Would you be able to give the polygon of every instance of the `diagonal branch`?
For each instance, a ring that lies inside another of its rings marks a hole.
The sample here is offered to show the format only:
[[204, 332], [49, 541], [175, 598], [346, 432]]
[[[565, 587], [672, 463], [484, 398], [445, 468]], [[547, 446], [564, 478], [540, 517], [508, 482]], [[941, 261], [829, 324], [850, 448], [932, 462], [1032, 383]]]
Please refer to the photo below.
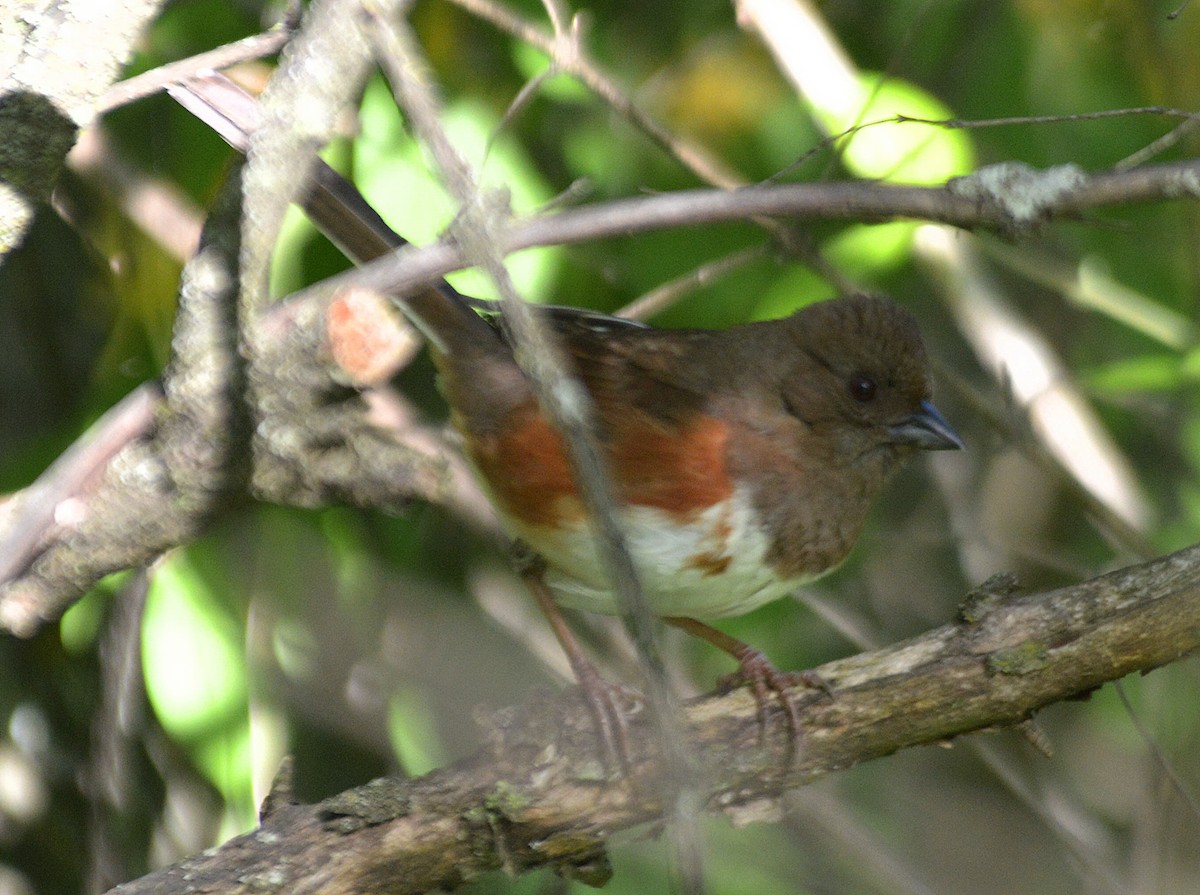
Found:
[[55, 618], [105, 574], [149, 563], [163, 551], [199, 536], [213, 514], [244, 491], [247, 431], [241, 394], [242, 370], [235, 348], [234, 293], [236, 287], [240, 178], [233, 176], [223, 190], [202, 235], [200, 250], [185, 268], [173, 341], [174, 355], [161, 391], [145, 385], [121, 403], [121, 412], [86, 437], [92, 449], [74, 448], [41, 479], [16, 497], [0, 534], [0, 565], [6, 573], [0, 595], [0, 624], [19, 634], [31, 634], [44, 620]]
[[[782, 793], [833, 772], [916, 745], [939, 743], [968, 732], [1017, 724], [1051, 703], [1084, 695], [1108, 681], [1161, 666], [1200, 648], [1200, 545], [1062, 589], [1015, 598], [979, 593], [961, 610], [965, 619], [896, 645], [827, 664], [816, 671], [834, 687], [832, 700], [796, 694], [811, 701], [803, 711], [807, 747], [798, 761], [788, 766], [786, 729], [778, 717], [768, 749], [757, 749], [756, 705], [746, 690], [694, 700], [686, 709], [686, 724], [706, 763], [702, 785], [709, 811], [726, 813], [739, 822], [770, 820]], [[415, 780], [383, 779], [310, 807], [286, 803], [267, 812], [262, 827], [213, 850], [114, 890], [127, 895], [204, 891], [231, 893], [303, 891], [311, 893], [415, 893], [453, 887], [482, 872], [500, 868], [515, 874], [544, 866], [597, 885], [606, 879], [605, 843], [617, 832], [662, 821], [663, 807], [652, 782], [665, 772], [643, 713], [634, 720], [635, 755], [643, 756], [627, 782], [607, 782], [599, 774], [585, 717], [569, 694], [554, 703], [496, 717], [489, 748], [455, 765]], [[269, 803], [287, 802], [282, 790]]]
[[[1177, 199], [1200, 200], [1200, 158], [1125, 171], [1088, 174], [1071, 164], [1041, 171], [1022, 165], [997, 164], [934, 188], [861, 182], [837, 182], [751, 186], [731, 191], [699, 189], [616, 200], [515, 222], [503, 237], [501, 249], [506, 255], [534, 247], [574, 244], [674, 227], [690, 227], [762, 217], [880, 222], [898, 219], [930, 220], [969, 230], [994, 230], [1011, 237], [1033, 234], [1051, 221], [1072, 220], [1102, 208]], [[355, 271], [330, 278], [299, 295], [322, 296], [352, 283], [387, 293], [409, 291], [468, 265], [461, 248], [444, 240], [421, 248], [408, 247]]]

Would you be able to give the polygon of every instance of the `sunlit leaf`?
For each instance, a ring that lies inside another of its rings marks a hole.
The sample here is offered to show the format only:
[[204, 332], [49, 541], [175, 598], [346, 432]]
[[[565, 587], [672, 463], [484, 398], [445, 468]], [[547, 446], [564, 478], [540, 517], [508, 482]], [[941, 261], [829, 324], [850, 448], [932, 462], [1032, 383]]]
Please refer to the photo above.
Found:
[[869, 280], [908, 262], [913, 235], [916, 225], [905, 220], [880, 224], [853, 225], [847, 228], [822, 247], [826, 258], [854, 280]]
[[1179, 390], [1182, 362], [1176, 353], [1159, 353], [1134, 356], [1102, 366], [1080, 374], [1080, 378], [1091, 391], [1102, 394], [1118, 395], [1142, 392], [1169, 392]]
[[401, 764], [409, 774], [416, 775], [423, 774], [439, 766], [444, 760], [445, 754], [440, 745], [434, 718], [427, 703], [416, 690], [409, 689], [397, 689], [391, 695], [388, 705], [388, 731], [392, 746]]
[[968, 173], [973, 168], [973, 153], [966, 132], [937, 125], [908, 121], [890, 121], [898, 116], [934, 121], [952, 118], [950, 110], [932, 95], [912, 84], [896, 79], [882, 79], [878, 74], [864, 73], [851, 102], [844, 106], [814, 109], [832, 135], [856, 129], [838, 142], [845, 165], [859, 177], [915, 184], [939, 184], [952, 177]]
[[[390, 221], [405, 238], [417, 244], [433, 243], [452, 222], [459, 207], [432, 174], [416, 142], [404, 128], [392, 96], [381, 79], [369, 82], [361, 108], [361, 134], [354, 144], [354, 169], [358, 186], [384, 218]], [[442, 123], [458, 152], [482, 174], [482, 186], [497, 203], [507, 201], [515, 215], [533, 213], [553, 196], [517, 143], [503, 134], [493, 139], [500, 120], [480, 103], [465, 100], [448, 106]], [[528, 298], [542, 297], [553, 272], [554, 249], [525, 251], [508, 259], [508, 268], [518, 289]], [[448, 277], [459, 290], [482, 297], [495, 297], [487, 279], [471, 270]]]
[[157, 567], [147, 600], [142, 636], [143, 665], [148, 696], [161, 723], [171, 733], [184, 739], [211, 732], [245, 711], [247, 701], [246, 678], [240, 627], [227, 613], [182, 553], [177, 553]]
[[785, 316], [814, 301], [834, 297], [834, 289], [809, 269], [797, 266], [791, 266], [782, 270], [771, 286], [763, 290], [753, 309], [752, 319], [757, 320], [773, 319]]

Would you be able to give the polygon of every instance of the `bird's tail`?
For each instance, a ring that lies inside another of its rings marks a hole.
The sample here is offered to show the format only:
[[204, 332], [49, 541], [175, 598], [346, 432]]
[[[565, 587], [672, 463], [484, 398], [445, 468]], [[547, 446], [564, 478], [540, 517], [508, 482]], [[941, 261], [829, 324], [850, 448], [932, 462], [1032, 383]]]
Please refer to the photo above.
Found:
[[[307, 184], [298, 201], [315, 225], [355, 263], [365, 264], [407, 244], [370, 205], [356, 187], [321, 160], [315, 159]], [[495, 333], [474, 311], [478, 301], [462, 295], [443, 279], [410, 295], [395, 297], [407, 318], [444, 354], [478, 350], [497, 339]], [[219, 72], [194, 77], [168, 88], [173, 98], [208, 125], [237, 150], [244, 153], [259, 122], [259, 100]]]

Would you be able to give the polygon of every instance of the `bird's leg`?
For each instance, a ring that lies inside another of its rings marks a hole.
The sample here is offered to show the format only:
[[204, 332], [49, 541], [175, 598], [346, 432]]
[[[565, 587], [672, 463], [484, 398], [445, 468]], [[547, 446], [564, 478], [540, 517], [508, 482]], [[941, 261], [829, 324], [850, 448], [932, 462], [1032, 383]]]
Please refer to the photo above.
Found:
[[749, 684], [756, 702], [761, 742], [765, 742], [767, 723], [766, 707], [769, 694], [774, 693], [786, 717], [793, 745], [792, 759], [798, 758], [802, 734], [802, 726], [798, 704], [788, 688], [798, 682], [830, 694], [830, 685], [813, 672], [808, 671], [797, 674], [780, 672], [761, 651], [721, 631], [690, 617], [664, 617], [663, 622], [703, 639], [734, 658], [739, 664], [738, 671], [721, 679], [718, 686], [724, 690], [745, 683]]
[[544, 572], [545, 566], [540, 557], [526, 555], [519, 560], [519, 570], [523, 580], [537, 602], [566, 656], [585, 699], [596, 730], [603, 745], [607, 763], [627, 777], [631, 767], [629, 730], [625, 714], [618, 701], [623, 689], [603, 679], [586, 655], [566, 622], [545, 581]]

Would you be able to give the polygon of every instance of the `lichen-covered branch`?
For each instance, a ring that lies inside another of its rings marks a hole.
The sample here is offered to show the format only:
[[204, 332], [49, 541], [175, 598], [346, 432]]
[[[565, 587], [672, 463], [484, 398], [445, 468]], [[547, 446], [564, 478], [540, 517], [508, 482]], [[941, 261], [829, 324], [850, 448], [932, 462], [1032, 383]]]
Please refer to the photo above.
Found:
[[[173, 341], [174, 357], [165, 375], [161, 401], [153, 402], [147, 392], [120, 420], [127, 441], [96, 457], [77, 474], [54, 468], [41, 482], [16, 497], [0, 531], [0, 565], [7, 557], [11, 567], [7, 581], [0, 585], [0, 624], [19, 634], [30, 634], [45, 620], [55, 618], [106, 573], [146, 565], [165, 550], [197, 537], [215, 512], [244, 492], [248, 431], [234, 318], [237, 272], [240, 181], [235, 175], [225, 187], [203, 234], [200, 250], [185, 268]], [[15, 547], [24, 534], [37, 539], [20, 552]], [[104, 439], [106, 431], [89, 436]]]
[[0, 192], [0, 258], [20, 244], [38, 206], [48, 197], [79, 127], [92, 122], [98, 98], [114, 80], [132, 52], [136, 38], [162, 5], [162, 0], [124, 0], [99, 4], [93, 0], [66, 0], [52, 4], [0, 3], [3, 39], [0, 43]]
[[[1200, 545], [1060, 590], [1016, 597], [1003, 593], [975, 595], [960, 621], [902, 643], [828, 664], [816, 670], [832, 687], [832, 697], [802, 692], [805, 739], [801, 757], [791, 764], [787, 724], [772, 714], [766, 745], [760, 745], [755, 703], [747, 690], [696, 699], [684, 709], [703, 775], [697, 782], [711, 809], [747, 821], [771, 819], [782, 793], [832, 772], [912, 746], [937, 743], [974, 731], [1017, 724], [1049, 704], [1081, 695], [1124, 675], [1161, 666], [1200, 648]], [[493, 719], [489, 745], [465, 761], [414, 780], [382, 779], [313, 806], [292, 804], [285, 785], [274, 794], [261, 827], [211, 851], [113, 890], [123, 894], [204, 892], [393, 895], [449, 889], [483, 872], [503, 869], [515, 874], [544, 866], [595, 884], [606, 880], [605, 843], [617, 832], [662, 822], [659, 781], [668, 775], [642, 713], [632, 716], [636, 763], [628, 779], [610, 780], [598, 763], [587, 715], [570, 693], [552, 704], [504, 712]]]
[[[685, 227], [761, 217], [807, 220], [883, 221], [906, 218], [938, 222], [970, 230], [995, 230], [1010, 236], [1035, 233], [1051, 221], [1074, 219], [1100, 208], [1177, 199], [1200, 200], [1200, 160], [1190, 159], [1127, 171], [1086, 174], [1073, 165], [1042, 171], [1025, 166], [995, 166], [937, 187], [902, 186], [869, 182], [847, 182], [759, 185], [733, 190], [692, 190], [617, 200], [518, 221], [503, 236], [502, 250], [507, 254], [539, 246], [573, 244], [673, 227]], [[312, 288], [314, 299], [352, 283], [387, 293], [410, 291], [467, 265], [461, 249], [446, 241], [419, 248], [410, 247]]]

